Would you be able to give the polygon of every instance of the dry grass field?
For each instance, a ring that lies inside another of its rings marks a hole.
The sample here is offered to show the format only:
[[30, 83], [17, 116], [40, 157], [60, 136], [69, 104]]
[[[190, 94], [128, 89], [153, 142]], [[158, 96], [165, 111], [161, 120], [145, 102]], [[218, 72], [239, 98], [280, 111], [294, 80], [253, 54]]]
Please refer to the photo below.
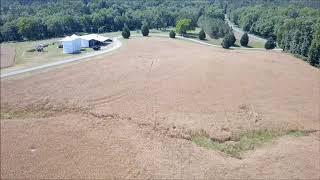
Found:
[[279, 52], [232, 50], [225, 50], [172, 39], [149, 37], [130, 39], [123, 48], [108, 56], [97, 57], [92, 61], [76, 63], [47, 71], [21, 77], [1, 80], [1, 178], [86, 178], [208, 178], [227, 179], [235, 178], [304, 179], [320, 179], [320, 71], [293, 57]]
[[0, 46], [0, 68], [5, 68], [10, 67], [15, 65], [15, 57], [16, 55], [15, 48], [5, 47]]

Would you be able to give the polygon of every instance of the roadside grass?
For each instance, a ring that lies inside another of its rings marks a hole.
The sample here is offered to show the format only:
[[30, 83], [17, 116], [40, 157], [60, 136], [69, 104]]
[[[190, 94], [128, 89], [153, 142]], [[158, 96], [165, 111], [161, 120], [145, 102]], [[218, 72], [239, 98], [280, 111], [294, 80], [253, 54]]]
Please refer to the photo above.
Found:
[[243, 153], [249, 150], [252, 150], [262, 145], [282, 136], [288, 135], [292, 136], [297, 137], [305, 136], [309, 134], [309, 132], [297, 130], [286, 131], [268, 130], [260, 130], [256, 131], [251, 131], [241, 134], [237, 137], [235, 137], [233, 141], [220, 142], [211, 140], [208, 136], [204, 135], [198, 135], [192, 136], [191, 141], [197, 145], [201, 147], [203, 147], [207, 149], [217, 150], [222, 152], [232, 157], [240, 159], [241, 159], [242, 152]]
[[[250, 38], [249, 37], [249, 42], [247, 47], [250, 48], [264, 48], [265, 42], [263, 42], [263, 41]], [[236, 45], [240, 46], [242, 47], [244, 46], [241, 46], [240, 41], [241, 38], [243, 34], [235, 31], [234, 33], [236, 38]]]
[[295, 130], [291, 131], [290, 131], [286, 134], [288, 135], [296, 137], [300, 137], [308, 135], [309, 132], [304, 131], [300, 131]]
[[[264, 42], [257, 40], [253, 39], [249, 39], [249, 42], [247, 48], [264, 48]], [[223, 38], [216, 38], [218, 39], [212, 38], [207, 34], [205, 40], [201, 40], [203, 41], [210, 44], [215, 45], [221, 45]], [[202, 28], [197, 28], [194, 30], [188, 31], [186, 37], [193, 39], [195, 39], [199, 40], [198, 35], [201, 29]], [[236, 39], [235, 46], [233, 47], [242, 47], [240, 43], [240, 41], [242, 34], [237, 32], [234, 32]]]
[[53, 114], [46, 111], [35, 111], [37, 112], [31, 111], [1, 111], [1, 115], [0, 118], [1, 120], [6, 119], [17, 119], [34, 118], [40, 118], [49, 117]]

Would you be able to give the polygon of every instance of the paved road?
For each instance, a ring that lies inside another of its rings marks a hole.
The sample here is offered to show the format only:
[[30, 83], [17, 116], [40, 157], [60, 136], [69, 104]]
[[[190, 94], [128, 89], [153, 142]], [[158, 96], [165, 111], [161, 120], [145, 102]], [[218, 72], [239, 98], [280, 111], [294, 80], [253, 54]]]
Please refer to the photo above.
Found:
[[121, 47], [122, 45], [121, 41], [119, 40], [120, 36], [119, 37], [115, 37], [113, 40], [112, 47], [110, 48], [102, 49], [99, 51], [95, 52], [85, 55], [78, 57], [73, 58], [59, 61], [42, 65], [34, 67], [17, 70], [12, 71], [7, 73], [1, 73], [0, 78], [10, 77], [21, 74], [29, 72], [47, 68], [64, 64], [82, 60], [85, 59], [95, 56], [110, 52], [115, 50]]
[[[225, 20], [228, 24], [229, 26], [233, 28], [233, 30], [241, 34], [244, 34], [245, 32], [230, 21], [227, 14], [225, 14]], [[257, 41], [262, 41], [264, 43], [268, 40], [266, 39], [265, 39], [256, 35], [248, 33], [249, 38], [259, 40]], [[274, 49], [272, 50], [281, 51], [283, 50], [280, 48], [275, 47], [277, 48]], [[264, 49], [262, 48], [249, 48], [252, 49]], [[248, 48], [245, 49], [249, 50]]]
[[[242, 34], [246, 33], [241, 29], [239, 28], [234, 24], [230, 21], [227, 14], [225, 14], [225, 20], [228, 24], [229, 26], [233, 28], [233, 30], [241, 34]], [[260, 40], [258, 41], [266, 42], [267, 40], [261, 37], [257, 36], [253, 34], [249, 34], [248, 32], [249, 37], [253, 39]]]

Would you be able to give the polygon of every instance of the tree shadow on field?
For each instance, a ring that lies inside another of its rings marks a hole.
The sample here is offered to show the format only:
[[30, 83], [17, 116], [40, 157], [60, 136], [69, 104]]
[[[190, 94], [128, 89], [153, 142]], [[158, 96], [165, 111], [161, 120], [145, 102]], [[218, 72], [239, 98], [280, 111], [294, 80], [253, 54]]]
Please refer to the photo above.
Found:
[[184, 36], [188, 38], [197, 38], [198, 36], [198, 34], [196, 33], [188, 33]]

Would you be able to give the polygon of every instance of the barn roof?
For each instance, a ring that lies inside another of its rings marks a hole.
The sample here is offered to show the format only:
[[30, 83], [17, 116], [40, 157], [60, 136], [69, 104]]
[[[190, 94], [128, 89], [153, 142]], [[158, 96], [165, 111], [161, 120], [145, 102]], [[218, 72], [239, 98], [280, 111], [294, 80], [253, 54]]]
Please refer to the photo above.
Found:
[[64, 38], [61, 40], [60, 41], [64, 42], [68, 41], [72, 41], [76, 39], [79, 39], [80, 37], [74, 34], [75, 35], [69, 36], [68, 36]]
[[111, 38], [103, 36], [95, 34], [88, 34], [90, 35], [86, 35], [79, 37], [86, 40], [94, 40], [98, 41], [103, 42], [107, 40], [111, 40], [109, 39]]
[[98, 41], [103, 42], [107, 40], [111, 40], [109, 39], [111, 38], [95, 34], [90, 34], [82, 36], [80, 36], [73, 34], [72, 36], [68, 36], [61, 40], [59, 40], [63, 42], [68, 41], [72, 41], [76, 39], [84, 39], [89, 41], [90, 40], [94, 40]]
[[75, 34], [74, 34], [70, 37], [76, 39], [80, 38], [81, 37]]

